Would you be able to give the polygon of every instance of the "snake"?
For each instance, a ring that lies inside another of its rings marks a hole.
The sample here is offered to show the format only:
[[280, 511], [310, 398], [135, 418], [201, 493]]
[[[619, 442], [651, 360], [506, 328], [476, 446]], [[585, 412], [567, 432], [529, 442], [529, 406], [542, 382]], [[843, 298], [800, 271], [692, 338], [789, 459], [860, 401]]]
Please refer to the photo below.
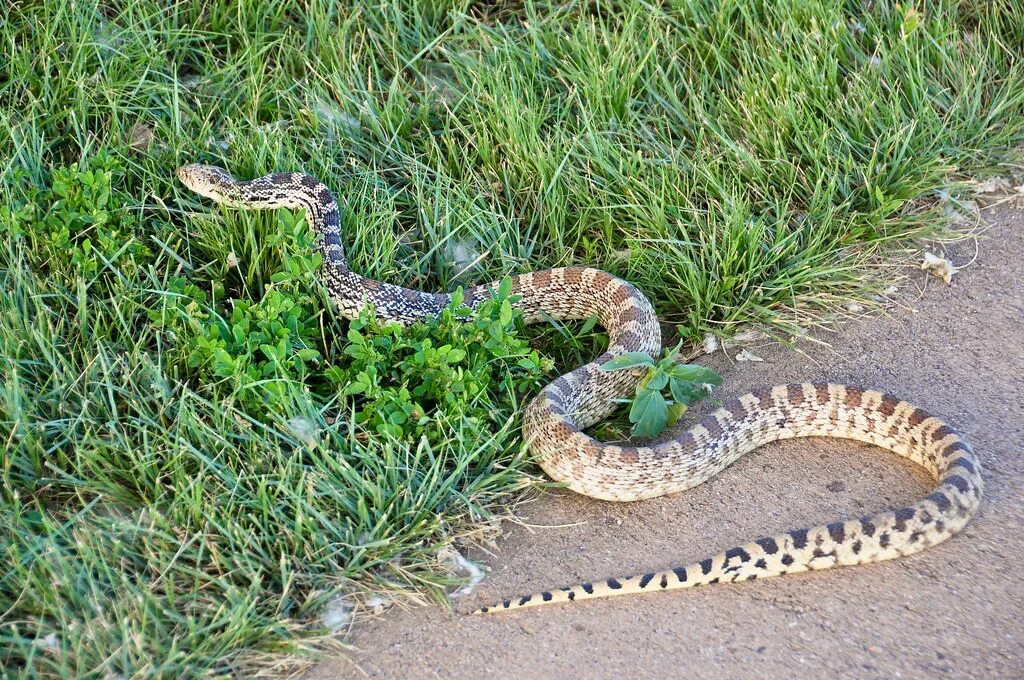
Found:
[[[873, 562], [909, 555], [944, 541], [965, 527], [980, 505], [983, 489], [981, 465], [971, 446], [957, 430], [936, 416], [888, 393], [839, 384], [805, 383], [763, 388], [729, 400], [682, 433], [659, 443], [634, 445], [600, 442], [585, 432], [634, 394], [645, 369], [610, 371], [601, 368], [615, 357], [631, 351], [656, 356], [663, 350], [660, 327], [654, 307], [633, 284], [600, 270], [586, 267], [565, 267], [512, 275], [512, 298], [525, 323], [596, 318], [609, 337], [604, 354], [546, 384], [522, 411], [523, 443], [546, 474], [575, 492], [606, 501], [636, 501], [687, 490], [705, 482], [744, 455], [768, 443], [798, 437], [829, 437], [866, 442], [911, 460], [931, 474], [936, 484], [928, 496], [906, 507], [764, 537], [685, 566], [542, 591], [478, 608], [474, 613], [488, 614], [536, 606], [753, 579]], [[315, 177], [299, 172], [275, 173], [242, 182], [220, 167], [188, 163], [177, 170], [180, 181], [191, 190], [222, 205], [245, 209], [288, 209], [304, 211], [322, 257], [321, 280], [341, 316], [352, 320], [369, 307], [378, 318], [406, 325], [438, 315], [451, 301], [451, 294], [418, 291], [361, 276], [349, 268], [342, 242], [340, 206], [329, 188]], [[465, 289], [462, 303], [472, 309], [490, 297], [497, 282]]]

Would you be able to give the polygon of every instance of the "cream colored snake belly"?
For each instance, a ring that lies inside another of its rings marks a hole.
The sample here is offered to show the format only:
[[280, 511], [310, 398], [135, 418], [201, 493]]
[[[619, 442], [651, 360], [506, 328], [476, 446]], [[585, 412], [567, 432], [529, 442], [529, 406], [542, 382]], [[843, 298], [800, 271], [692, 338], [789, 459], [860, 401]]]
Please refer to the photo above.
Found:
[[[758, 391], [733, 399], [673, 440], [651, 446], [624, 446], [601, 443], [582, 431], [610, 414], [619, 399], [633, 396], [639, 377], [635, 371], [605, 372], [599, 367], [621, 352], [661, 353], [660, 328], [652, 305], [634, 286], [604, 272], [588, 268], [561, 268], [513, 276], [513, 292], [527, 324], [549, 317], [561, 320], [597, 317], [610, 336], [607, 353], [548, 384], [525, 410], [523, 432], [528, 445], [545, 473], [579, 493], [610, 501], [633, 501], [686, 490], [709, 479], [743, 455], [771, 441], [796, 437], [838, 437], [871, 443], [917, 462], [934, 476], [938, 484], [928, 497], [905, 508], [760, 539], [685, 567], [572, 586], [511, 599], [476, 611], [489, 613], [539, 605], [756, 578], [884, 560], [911, 554], [943, 541], [964, 527], [979, 506], [983, 488], [980, 466], [970, 446], [953, 428], [909, 403], [880, 392], [830, 384], [795, 384]], [[352, 319], [370, 303], [379, 317], [405, 324], [437, 314], [450, 301], [449, 295], [420, 292], [362, 277], [349, 270], [340, 238], [340, 210], [330, 190], [315, 178], [299, 173], [280, 173], [240, 182], [218, 167], [186, 164], [178, 172], [181, 181], [196, 192], [230, 206], [253, 209], [302, 208], [317, 234], [324, 259], [323, 280], [342, 315]], [[467, 289], [464, 296], [470, 307], [486, 298], [494, 284]]]

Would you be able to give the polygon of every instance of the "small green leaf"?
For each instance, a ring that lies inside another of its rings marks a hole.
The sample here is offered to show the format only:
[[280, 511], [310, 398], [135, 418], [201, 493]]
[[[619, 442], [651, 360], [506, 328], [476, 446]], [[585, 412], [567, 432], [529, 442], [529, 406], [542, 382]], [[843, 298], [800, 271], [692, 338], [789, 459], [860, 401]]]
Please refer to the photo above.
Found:
[[636, 352], [628, 352], [615, 357], [601, 366], [603, 370], [608, 372], [641, 366], [654, 366], [654, 361], [650, 356], [644, 353]]
[[673, 398], [677, 403], [686, 404], [691, 404], [698, 401], [709, 395], [707, 391], [703, 386], [703, 383], [696, 383], [673, 378], [671, 381], [671, 391]]
[[355, 395], [364, 393], [368, 387], [366, 383], [358, 381], [355, 381], [346, 386], [343, 391], [343, 395]]
[[910, 6], [905, 10], [901, 29], [904, 37], [911, 35], [917, 28], [920, 25], [922, 13], [914, 7]]
[[673, 378], [685, 381], [702, 384], [706, 383], [714, 385], [721, 385], [722, 379], [719, 375], [710, 369], [694, 364], [675, 364], [669, 371], [669, 375]]
[[688, 406], [684, 403], [675, 403], [668, 406], [667, 427], [673, 427], [685, 413], [688, 409]]
[[499, 321], [503, 326], [508, 326], [511, 322], [513, 318], [513, 310], [510, 302], [506, 299], [501, 302]]
[[650, 374], [645, 387], [654, 390], [662, 390], [669, 383], [669, 375], [663, 370], [656, 369]]
[[631, 431], [632, 435], [638, 437], [652, 437], [661, 433], [666, 425], [668, 412], [668, 406], [664, 398], [659, 391], [644, 389], [639, 390], [630, 411], [629, 418], [634, 425]]
[[666, 352], [665, 353], [663, 361], [666, 361], [670, 363], [674, 363], [674, 359], [680, 352], [683, 345], [683, 340], [680, 340], [674, 348]]
[[506, 276], [501, 281], [498, 288], [497, 297], [502, 300], [504, 300], [508, 298], [512, 291], [513, 286], [512, 277]]
[[300, 349], [296, 352], [296, 356], [303, 361], [314, 361], [320, 359], [320, 353], [315, 349], [309, 348], [304, 349]]

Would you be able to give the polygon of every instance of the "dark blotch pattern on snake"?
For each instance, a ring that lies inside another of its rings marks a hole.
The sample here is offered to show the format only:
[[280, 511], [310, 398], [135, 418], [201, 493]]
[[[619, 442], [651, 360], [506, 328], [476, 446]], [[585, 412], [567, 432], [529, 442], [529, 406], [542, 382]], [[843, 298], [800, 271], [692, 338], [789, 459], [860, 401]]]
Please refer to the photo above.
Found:
[[[943, 541], [963, 528], [978, 508], [983, 488], [980, 466], [970, 446], [953, 428], [915, 406], [887, 394], [837, 384], [794, 384], [757, 391], [731, 400], [675, 439], [650, 446], [601, 444], [583, 431], [611, 413], [618, 399], [631, 397], [640, 377], [636, 371], [604, 372], [599, 366], [622, 352], [642, 352], [657, 356], [661, 350], [660, 330], [653, 306], [632, 284], [592, 268], [561, 268], [513, 276], [513, 292], [527, 324], [545, 319], [585, 319], [595, 314], [610, 336], [607, 353], [548, 384], [525, 409], [523, 431], [528, 445], [545, 473], [579, 493], [609, 501], [633, 501], [686, 490], [706, 481], [743, 455], [769, 442], [796, 437], [838, 437], [870, 443], [904, 456], [928, 470], [938, 482], [934, 491], [923, 500], [902, 509], [763, 538], [685, 567], [552, 590], [478, 609], [481, 613], [650, 591], [659, 591], [879, 561], [914, 553]], [[350, 320], [371, 303], [379, 317], [405, 324], [438, 314], [449, 302], [449, 296], [412, 290], [362, 277], [349, 269], [341, 241], [339, 208], [330, 190], [315, 178], [299, 173], [277, 173], [249, 181], [238, 181], [221, 168], [188, 164], [179, 170], [179, 179], [191, 189], [222, 204], [247, 209], [301, 208], [317, 234], [324, 261], [323, 279], [338, 310]], [[465, 303], [471, 307], [486, 299], [495, 283], [465, 290]]]

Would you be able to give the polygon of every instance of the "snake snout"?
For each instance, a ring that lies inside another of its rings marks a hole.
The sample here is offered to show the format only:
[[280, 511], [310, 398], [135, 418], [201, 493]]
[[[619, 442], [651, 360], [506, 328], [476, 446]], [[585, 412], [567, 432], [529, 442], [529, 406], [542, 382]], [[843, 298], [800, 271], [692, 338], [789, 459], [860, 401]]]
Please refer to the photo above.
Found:
[[178, 179], [187, 186], [194, 189], [196, 185], [205, 173], [204, 172], [205, 166], [198, 164], [186, 164], [178, 168], [177, 173]]
[[177, 171], [178, 178], [184, 185], [201, 195], [216, 199], [221, 197], [226, 188], [235, 183], [230, 174], [220, 167], [192, 163], [181, 166]]

